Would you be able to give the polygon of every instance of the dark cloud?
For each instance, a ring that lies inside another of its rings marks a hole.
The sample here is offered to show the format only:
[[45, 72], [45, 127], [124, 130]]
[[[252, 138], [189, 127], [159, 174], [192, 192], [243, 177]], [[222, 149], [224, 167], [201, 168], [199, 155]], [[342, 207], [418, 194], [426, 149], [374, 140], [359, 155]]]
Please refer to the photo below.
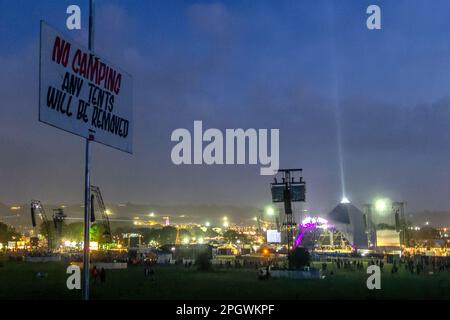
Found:
[[[134, 80], [135, 154], [130, 156], [97, 144], [94, 148], [93, 182], [102, 187], [107, 201], [152, 203], [222, 203], [260, 206], [269, 202], [269, 177], [261, 177], [257, 166], [231, 166], [217, 167], [195, 166], [175, 167], [170, 160], [170, 133], [178, 127], [191, 128], [194, 120], [204, 120], [204, 127], [233, 128], [280, 128], [281, 144], [281, 167], [303, 167], [308, 184], [308, 208], [321, 213], [331, 208], [341, 197], [338, 157], [336, 113], [338, 109], [341, 124], [347, 188], [350, 198], [360, 205], [378, 194], [385, 194], [408, 202], [412, 209], [441, 209], [450, 206], [448, 181], [450, 177], [448, 144], [450, 137], [447, 121], [450, 117], [449, 98], [443, 95], [427, 103], [397, 103], [402, 100], [380, 95], [375, 98], [368, 94], [347, 90], [335, 95], [336, 89], [325, 80], [321, 83], [310, 64], [317, 66], [317, 74], [327, 73], [327, 60], [321, 64], [315, 58], [325, 46], [318, 41], [300, 49], [290, 49], [292, 42], [272, 52], [270, 46], [276, 47], [283, 35], [273, 32], [267, 40], [263, 31], [255, 36], [244, 20], [225, 4], [191, 4], [183, 12], [187, 24], [181, 24], [177, 40], [157, 37], [166, 30], [144, 31], [145, 21], [138, 20], [122, 7], [110, 5], [99, 5], [96, 32], [96, 50], [131, 73]], [[0, 147], [2, 152], [0, 178], [1, 202], [25, 202], [32, 198], [54, 203], [81, 202], [83, 179], [83, 142], [78, 138], [37, 122], [38, 70], [38, 39], [12, 55], [1, 54], [0, 95], [2, 99], [0, 136]], [[270, 45], [251, 49], [256, 44]], [[297, 64], [303, 58], [307, 66]]]
[[232, 24], [233, 19], [231, 15], [228, 11], [224, 4], [220, 3], [213, 3], [211, 4], [196, 4], [190, 5], [187, 9], [187, 15], [192, 26], [198, 31], [211, 34], [215, 36], [222, 36], [230, 31]]

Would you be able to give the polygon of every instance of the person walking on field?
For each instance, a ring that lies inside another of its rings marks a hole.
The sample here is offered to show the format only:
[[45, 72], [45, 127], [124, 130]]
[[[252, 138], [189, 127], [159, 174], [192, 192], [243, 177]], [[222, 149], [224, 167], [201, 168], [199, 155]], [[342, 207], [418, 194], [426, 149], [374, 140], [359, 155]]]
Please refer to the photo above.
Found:
[[104, 268], [102, 267], [100, 271], [100, 279], [101, 283], [104, 283], [106, 280], [106, 272]]
[[149, 275], [149, 268], [146, 262], [144, 265], [144, 276], [147, 278]]
[[151, 271], [150, 262], [147, 260], [145, 260], [144, 263], [144, 274], [147, 279], [151, 274]]
[[94, 285], [97, 281], [98, 273], [98, 271], [95, 265], [91, 270], [91, 275], [93, 279], [94, 283]]

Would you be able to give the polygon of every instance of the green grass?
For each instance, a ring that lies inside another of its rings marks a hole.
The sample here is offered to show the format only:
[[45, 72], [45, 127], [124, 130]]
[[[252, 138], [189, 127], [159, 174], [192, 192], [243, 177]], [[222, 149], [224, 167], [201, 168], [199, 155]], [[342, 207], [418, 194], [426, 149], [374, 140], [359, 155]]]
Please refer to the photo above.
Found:
[[[91, 299], [98, 299], [450, 299], [450, 273], [413, 275], [403, 270], [394, 276], [390, 272], [390, 267], [386, 266], [381, 281], [382, 290], [369, 291], [366, 286], [367, 274], [363, 271], [350, 272], [338, 270], [334, 276], [319, 280], [302, 280], [270, 279], [266, 281], [257, 280], [256, 270], [243, 269], [221, 269], [205, 273], [179, 266], [156, 266], [155, 271], [155, 280], [145, 279], [142, 266], [132, 266], [125, 270], [108, 270], [106, 283], [91, 284]], [[4, 262], [0, 269], [0, 299], [79, 299], [82, 293], [78, 290], [69, 291], [66, 287], [67, 276], [65, 272], [67, 265], [63, 263], [45, 263], [39, 264]], [[44, 272], [49, 275], [44, 278], [37, 278], [36, 272]]]

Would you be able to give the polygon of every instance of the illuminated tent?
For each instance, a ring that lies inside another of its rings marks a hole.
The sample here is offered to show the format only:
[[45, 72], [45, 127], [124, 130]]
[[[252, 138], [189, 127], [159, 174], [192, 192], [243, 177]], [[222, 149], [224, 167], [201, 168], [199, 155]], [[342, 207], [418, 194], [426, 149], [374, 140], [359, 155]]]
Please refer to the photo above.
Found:
[[340, 203], [328, 214], [327, 218], [331, 224], [335, 226], [336, 230], [340, 231], [348, 241], [358, 249], [368, 248], [368, 240], [367, 235], [365, 231], [365, 227], [364, 223], [363, 212], [356, 207], [350, 203]]

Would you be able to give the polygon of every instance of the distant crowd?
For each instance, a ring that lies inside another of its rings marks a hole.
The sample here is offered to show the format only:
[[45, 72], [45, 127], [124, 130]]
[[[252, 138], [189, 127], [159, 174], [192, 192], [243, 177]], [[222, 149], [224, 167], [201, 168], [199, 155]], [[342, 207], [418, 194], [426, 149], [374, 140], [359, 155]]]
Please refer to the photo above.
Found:
[[[405, 255], [398, 259], [393, 259], [389, 264], [392, 266], [390, 270], [391, 274], [396, 274], [402, 268], [412, 274], [416, 274], [418, 275], [425, 272], [434, 273], [446, 271], [450, 271], [450, 257], [432, 257], [416, 255]], [[330, 258], [326, 259], [327, 262], [322, 262], [322, 272], [327, 272], [331, 264], [334, 270], [353, 271], [365, 271], [364, 265], [364, 261], [367, 260], [367, 266], [375, 265], [379, 267], [382, 272], [385, 270], [385, 259], [380, 257], [376, 258], [361, 259], [341, 258]], [[333, 274], [333, 270], [329, 273]]]
[[433, 272], [433, 273], [445, 271], [450, 271], [450, 257], [435, 257], [415, 255], [404, 255], [400, 261], [400, 262], [404, 267], [404, 269], [409, 271], [413, 274], [419, 274], [423, 272]]
[[[90, 254], [91, 262], [98, 262], [111, 263], [115, 262], [120, 263], [128, 263], [129, 261], [128, 254], [127, 252], [105, 251], [97, 251]], [[83, 260], [83, 254], [81, 253], [77, 253], [75, 254], [71, 254], [65, 257], [67, 259], [73, 262], [82, 262]]]

